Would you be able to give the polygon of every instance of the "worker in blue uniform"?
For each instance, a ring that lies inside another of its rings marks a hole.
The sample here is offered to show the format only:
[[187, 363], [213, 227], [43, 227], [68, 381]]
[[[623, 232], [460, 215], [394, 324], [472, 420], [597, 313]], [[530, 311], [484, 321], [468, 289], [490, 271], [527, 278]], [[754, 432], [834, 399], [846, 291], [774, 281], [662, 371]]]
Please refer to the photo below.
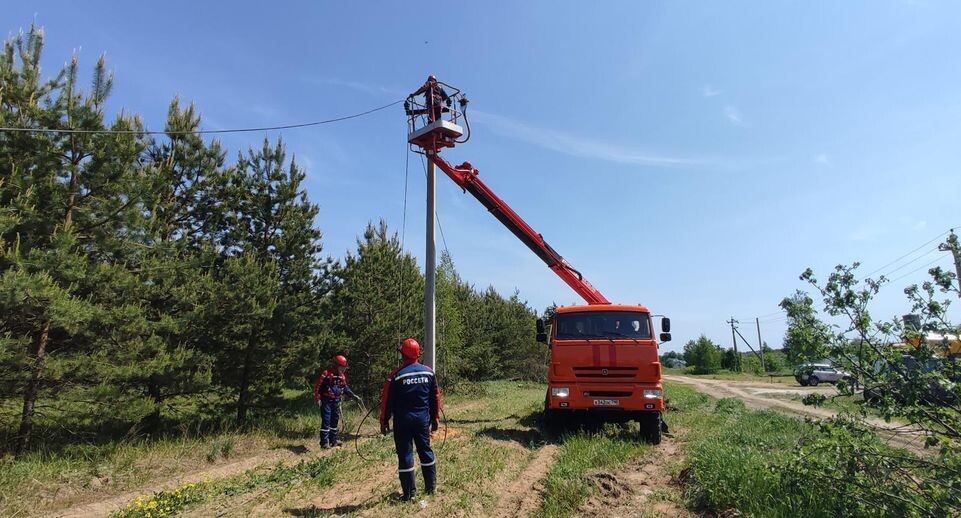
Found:
[[434, 75], [430, 75], [425, 83], [416, 91], [408, 96], [408, 104], [415, 97], [419, 95], [424, 95], [425, 109], [407, 109], [407, 115], [427, 115], [429, 124], [441, 119], [442, 113], [450, 111], [451, 102], [451, 98], [438, 81]]
[[400, 350], [403, 360], [403, 365], [390, 374], [382, 389], [380, 416], [381, 433], [385, 435], [390, 431], [390, 419], [394, 421], [393, 434], [398, 460], [398, 469], [403, 500], [411, 500], [416, 494], [413, 452], [412, 444], [416, 449], [423, 475], [426, 494], [432, 494], [436, 489], [436, 459], [430, 445], [430, 432], [438, 429], [438, 417], [441, 410], [441, 394], [433, 370], [418, 362], [421, 346], [412, 337], [403, 341]]
[[324, 370], [316, 381], [314, 389], [315, 401], [321, 410], [320, 447], [327, 448], [338, 445], [338, 428], [341, 412], [341, 396], [346, 395], [355, 399], [360, 402], [361, 398], [354, 393], [348, 386], [346, 376], [347, 360], [343, 355], [338, 355], [334, 358], [332, 370]]

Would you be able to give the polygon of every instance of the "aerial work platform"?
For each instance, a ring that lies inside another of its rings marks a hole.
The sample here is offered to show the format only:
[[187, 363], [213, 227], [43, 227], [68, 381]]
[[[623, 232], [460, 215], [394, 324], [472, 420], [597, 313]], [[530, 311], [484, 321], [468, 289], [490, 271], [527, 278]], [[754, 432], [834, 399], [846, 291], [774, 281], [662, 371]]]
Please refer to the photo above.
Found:
[[453, 147], [455, 143], [464, 133], [463, 128], [455, 123], [445, 120], [437, 120], [415, 130], [408, 135], [408, 142], [421, 148], [428, 149], [437, 149], [440, 147]]

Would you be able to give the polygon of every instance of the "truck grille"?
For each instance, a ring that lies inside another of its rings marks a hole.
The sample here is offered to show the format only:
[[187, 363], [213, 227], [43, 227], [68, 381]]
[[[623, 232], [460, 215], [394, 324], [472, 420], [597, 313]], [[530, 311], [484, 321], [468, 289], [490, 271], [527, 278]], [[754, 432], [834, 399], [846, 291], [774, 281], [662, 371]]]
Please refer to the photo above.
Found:
[[585, 391], [584, 394], [585, 397], [630, 397], [633, 393], [630, 391]]
[[633, 378], [637, 375], [638, 367], [574, 367], [573, 370], [575, 377], [580, 378], [607, 379], [614, 379]]

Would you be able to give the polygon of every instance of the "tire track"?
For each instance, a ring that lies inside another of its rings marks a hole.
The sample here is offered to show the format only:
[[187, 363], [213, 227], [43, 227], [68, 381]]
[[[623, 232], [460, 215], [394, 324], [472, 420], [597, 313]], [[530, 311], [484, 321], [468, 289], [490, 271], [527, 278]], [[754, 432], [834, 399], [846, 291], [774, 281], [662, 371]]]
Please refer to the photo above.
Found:
[[547, 475], [554, 457], [558, 450], [558, 445], [548, 444], [540, 449], [533, 458], [509, 487], [501, 493], [501, 498], [491, 515], [500, 517], [529, 516], [538, 509], [541, 503], [544, 491], [543, 482]]
[[683, 452], [676, 440], [666, 436], [660, 445], [655, 448], [645, 457], [609, 472], [601, 471], [591, 474], [587, 477], [595, 486], [595, 494], [578, 509], [578, 516], [601, 517], [633, 517], [638, 515], [638, 509], [644, 509], [651, 512], [656, 516], [681, 517], [685, 518], [693, 516], [688, 510], [667, 496], [676, 492], [676, 485], [670, 473], [670, 465], [681, 462]]

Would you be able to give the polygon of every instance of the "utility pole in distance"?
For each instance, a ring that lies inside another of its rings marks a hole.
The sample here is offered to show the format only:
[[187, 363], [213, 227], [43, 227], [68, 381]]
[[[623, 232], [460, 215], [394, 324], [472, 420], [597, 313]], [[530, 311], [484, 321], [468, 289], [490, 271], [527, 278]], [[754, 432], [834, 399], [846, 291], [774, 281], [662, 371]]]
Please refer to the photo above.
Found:
[[767, 373], [764, 357], [763, 342], [761, 336], [759, 321], [759, 317], [756, 317], [756, 321], [758, 340], [758, 344], [760, 355], [761, 362], [763, 371]]
[[954, 229], [950, 229], [950, 233], [945, 243], [940, 244], [938, 248], [941, 251], [947, 251], [952, 252], [957, 276], [956, 280], [959, 284], [958, 294], [961, 298], [961, 245], [959, 242], [958, 236], [954, 233]]
[[732, 338], [733, 350], [735, 354], [735, 363], [734, 368], [736, 372], [740, 372], [740, 357], [737, 348], [736, 332], [735, 325], [739, 322], [732, 316], [730, 320], [726, 322], [731, 325]]

